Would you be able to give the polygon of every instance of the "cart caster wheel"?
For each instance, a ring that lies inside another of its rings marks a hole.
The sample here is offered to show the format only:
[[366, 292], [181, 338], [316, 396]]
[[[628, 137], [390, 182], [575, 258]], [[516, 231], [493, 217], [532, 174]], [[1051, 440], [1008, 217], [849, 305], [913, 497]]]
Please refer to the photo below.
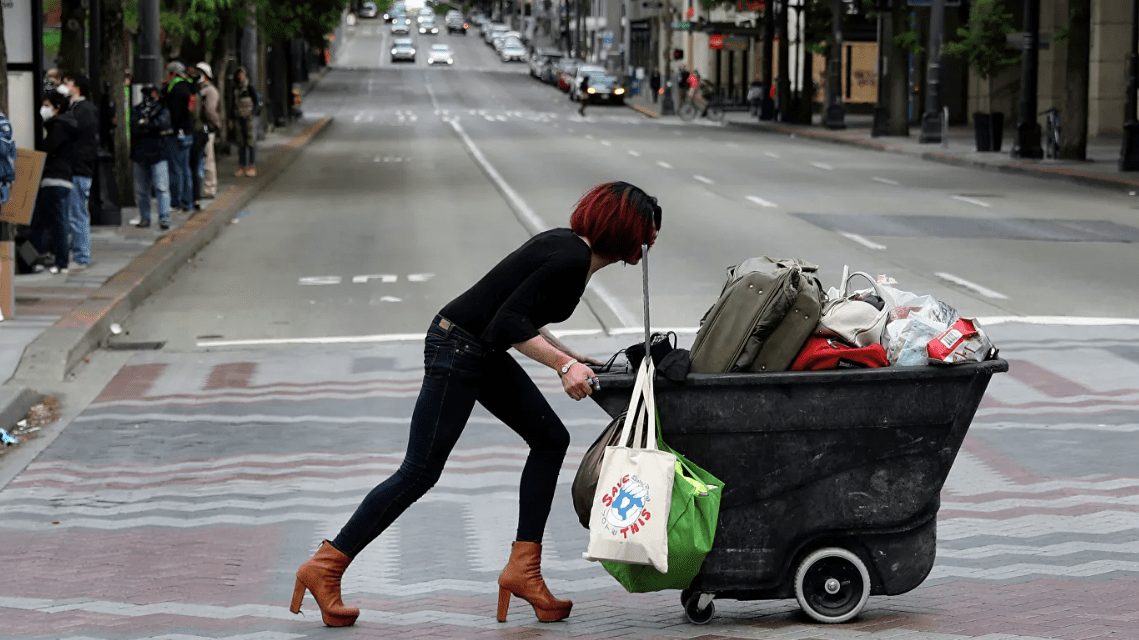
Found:
[[706, 624], [711, 621], [715, 613], [715, 607], [713, 602], [714, 594], [710, 593], [694, 592], [689, 597], [685, 603], [685, 614], [688, 620], [694, 624]]
[[814, 551], [801, 562], [795, 576], [795, 591], [797, 600], [804, 612], [816, 621], [824, 623], [840, 623], [848, 621], [859, 613], [866, 604], [871, 589], [869, 573], [863, 561], [855, 554], [843, 548], [828, 547]]
[[682, 606], [687, 606], [688, 601], [692, 594], [692, 590], [688, 589], [685, 589], [680, 592], [680, 602]]

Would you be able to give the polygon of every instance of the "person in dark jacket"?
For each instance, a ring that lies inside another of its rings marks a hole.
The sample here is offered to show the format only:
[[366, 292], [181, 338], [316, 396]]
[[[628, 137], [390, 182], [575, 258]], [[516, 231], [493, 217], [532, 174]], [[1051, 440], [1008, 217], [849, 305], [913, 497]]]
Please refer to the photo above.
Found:
[[79, 137], [75, 144], [72, 182], [73, 188], [68, 210], [68, 218], [71, 235], [70, 247], [72, 256], [71, 271], [82, 271], [89, 267], [90, 259], [90, 222], [88, 204], [93, 178], [95, 174], [99, 144], [99, 113], [97, 108], [90, 100], [90, 81], [84, 75], [65, 79], [65, 84], [69, 90], [70, 103], [69, 112], [76, 119], [79, 129]]
[[239, 150], [239, 168], [234, 172], [235, 177], [256, 177], [256, 133], [254, 119], [260, 113], [261, 107], [260, 96], [249, 81], [247, 72], [243, 66], [239, 66], [235, 74], [235, 85], [233, 89], [232, 112], [229, 122], [235, 142]]
[[158, 89], [152, 85], [142, 87], [142, 101], [131, 109], [131, 155], [133, 167], [135, 192], [140, 214], [134, 225], [140, 228], [150, 227], [151, 221], [151, 193], [157, 192], [160, 229], [169, 229], [171, 208], [170, 177], [166, 156], [167, 139], [172, 133], [172, 120]]
[[579, 111], [578, 109], [579, 116], [584, 117], [586, 107], [589, 101], [589, 96], [588, 91], [590, 83], [590, 77], [587, 75], [583, 75], [578, 87]]
[[180, 62], [175, 61], [167, 65], [164, 98], [173, 125], [173, 134], [167, 138], [167, 152], [166, 156], [170, 173], [170, 193], [173, 207], [189, 212], [193, 209], [193, 190], [190, 157], [194, 139], [193, 132], [193, 110], [195, 105], [196, 93], [193, 82], [186, 77], [185, 66]]
[[44, 122], [45, 137], [37, 149], [46, 153], [44, 169], [31, 224], [31, 241], [40, 254], [48, 253], [47, 234], [51, 232], [53, 263], [50, 269], [51, 273], [67, 273], [69, 256], [67, 222], [68, 206], [73, 186], [72, 179], [75, 143], [79, 136], [79, 126], [74, 117], [67, 112], [68, 98], [54, 89], [44, 94], [39, 114]]
[[522, 437], [530, 449], [520, 480], [518, 526], [509, 561], [498, 579], [498, 621], [506, 621], [511, 595], [526, 599], [542, 622], [566, 619], [574, 603], [553, 597], [540, 574], [541, 542], [571, 435], [534, 382], [510, 352], [510, 348], [559, 373], [565, 394], [578, 401], [592, 394], [598, 383], [590, 364], [602, 364], [569, 348], [551, 335], [545, 325], [566, 321], [578, 305], [594, 272], [616, 262], [639, 263], [644, 245], [653, 246], [660, 226], [662, 212], [655, 199], [628, 182], [611, 182], [594, 187], [579, 200], [566, 228], [551, 229], [533, 237], [501, 261], [469, 289], [442, 308], [430, 324], [425, 341], [425, 377], [412, 415], [406, 456], [396, 473], [372, 489], [333, 541], [324, 541], [314, 557], [298, 568], [290, 610], [298, 614], [305, 590], [311, 591], [328, 626], [352, 626], [360, 611], [343, 603], [340, 588], [343, 573], [354, 558], [439, 480], [450, 453], [463, 431], [477, 402]]

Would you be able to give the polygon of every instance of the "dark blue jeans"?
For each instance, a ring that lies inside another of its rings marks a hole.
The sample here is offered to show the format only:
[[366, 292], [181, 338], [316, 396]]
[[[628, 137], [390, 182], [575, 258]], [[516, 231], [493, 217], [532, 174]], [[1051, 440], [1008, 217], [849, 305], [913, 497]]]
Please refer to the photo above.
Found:
[[440, 477], [449, 454], [463, 431], [476, 401], [523, 438], [530, 448], [521, 478], [517, 541], [541, 542], [554, 495], [558, 476], [569, 442], [569, 434], [540, 391], [518, 363], [506, 352], [486, 350], [479, 340], [455, 327], [445, 330], [440, 327], [440, 317], [436, 317], [426, 336], [424, 381], [412, 416], [409, 441], [405, 458], [396, 473], [373, 489], [367, 496], [333, 542], [334, 547], [353, 558], [432, 487]]
[[41, 187], [38, 193], [31, 223], [30, 238], [35, 249], [41, 254], [48, 253], [47, 235], [50, 231], [52, 242], [51, 252], [54, 256], [54, 265], [61, 269], [67, 268], [69, 263], [68, 208], [73, 191], [65, 187]]

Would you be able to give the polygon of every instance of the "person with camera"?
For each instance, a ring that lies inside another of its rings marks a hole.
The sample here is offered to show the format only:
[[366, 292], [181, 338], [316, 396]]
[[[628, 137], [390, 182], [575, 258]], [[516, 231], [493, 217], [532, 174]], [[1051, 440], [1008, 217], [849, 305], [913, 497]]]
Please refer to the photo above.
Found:
[[132, 159], [136, 200], [139, 208], [140, 217], [133, 225], [139, 228], [148, 228], [151, 224], [151, 194], [156, 192], [160, 227], [163, 231], [169, 228], [171, 207], [170, 174], [166, 153], [168, 140], [173, 134], [173, 126], [170, 112], [166, 107], [159, 89], [151, 84], [142, 87], [142, 101], [132, 109], [131, 135]]

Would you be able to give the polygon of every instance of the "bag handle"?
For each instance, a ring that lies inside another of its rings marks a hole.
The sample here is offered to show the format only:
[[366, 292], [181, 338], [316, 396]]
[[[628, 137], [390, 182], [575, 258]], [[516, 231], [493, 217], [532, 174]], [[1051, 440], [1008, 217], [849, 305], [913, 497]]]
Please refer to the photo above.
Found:
[[879, 298], [883, 300], [885, 306], [883, 311], [889, 311], [894, 309], [896, 305], [891, 296], [883, 291], [876, 280], [867, 273], [862, 271], [858, 271], [849, 274], [844, 280], [841, 295], [844, 300], [853, 294], [850, 290], [850, 282], [857, 276], [861, 276], [870, 282], [875, 293]]
[[[645, 444], [643, 448], [656, 449], [656, 435], [648, 425], [655, 421], [656, 414], [653, 390], [653, 377], [655, 373], [651, 358], [645, 358], [639, 370], [629, 406], [635, 410], [627, 411], [621, 434], [620, 445], [635, 448], [642, 448], [641, 443], [644, 438]], [[630, 435], [633, 439], [630, 444]]]

